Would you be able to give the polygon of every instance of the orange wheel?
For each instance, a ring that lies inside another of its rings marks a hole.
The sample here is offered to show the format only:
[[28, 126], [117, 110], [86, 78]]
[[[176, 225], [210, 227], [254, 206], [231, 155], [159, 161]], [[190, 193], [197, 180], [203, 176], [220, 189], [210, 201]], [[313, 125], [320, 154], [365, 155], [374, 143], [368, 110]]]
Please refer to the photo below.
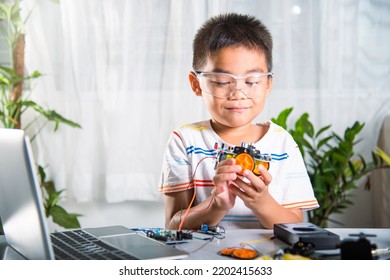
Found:
[[241, 165], [242, 169], [241, 174], [243, 171], [243, 170], [247, 169], [251, 171], [253, 171], [254, 167], [254, 161], [251, 155], [244, 153], [240, 154], [238, 154], [235, 159], [236, 160], [236, 164]]
[[240, 248], [238, 249], [237, 249], [232, 252], [232, 256], [239, 259], [252, 259], [257, 257], [258, 255], [258, 254], [255, 250], [244, 248]]
[[258, 168], [260, 165], [264, 166], [266, 170], [269, 170], [269, 162], [265, 161], [257, 161], [255, 170], [257, 171], [254, 173], [259, 173], [258, 170]]
[[232, 253], [234, 253], [232, 252], [238, 248], [232, 247], [228, 247], [230, 248], [226, 248], [219, 251], [219, 254], [222, 255], [227, 256], [231, 256]]
[[268, 171], [269, 169], [269, 162], [262, 162], [262, 164]]

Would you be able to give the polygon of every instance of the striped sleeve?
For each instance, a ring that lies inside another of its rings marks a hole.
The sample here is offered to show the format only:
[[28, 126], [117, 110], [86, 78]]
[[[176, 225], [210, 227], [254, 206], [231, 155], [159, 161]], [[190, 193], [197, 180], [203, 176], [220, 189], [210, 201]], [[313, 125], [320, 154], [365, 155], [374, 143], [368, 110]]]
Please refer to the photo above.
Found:
[[165, 151], [163, 159], [162, 171], [158, 191], [162, 193], [166, 193], [182, 191], [193, 188], [192, 175], [192, 169], [184, 143], [179, 131], [173, 131], [168, 141]]

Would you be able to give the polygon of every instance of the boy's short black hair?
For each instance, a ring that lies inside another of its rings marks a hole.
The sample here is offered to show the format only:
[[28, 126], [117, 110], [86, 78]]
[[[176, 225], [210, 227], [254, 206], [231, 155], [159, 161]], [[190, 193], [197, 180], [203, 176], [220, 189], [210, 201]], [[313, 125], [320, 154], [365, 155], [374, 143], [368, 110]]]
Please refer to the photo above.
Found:
[[193, 43], [193, 69], [199, 71], [205, 66], [208, 57], [214, 53], [225, 47], [232, 46], [242, 46], [256, 50], [262, 50], [265, 54], [268, 71], [272, 71], [272, 37], [266, 26], [259, 20], [252, 16], [233, 13], [229, 13], [212, 17], [204, 23], [195, 36]]

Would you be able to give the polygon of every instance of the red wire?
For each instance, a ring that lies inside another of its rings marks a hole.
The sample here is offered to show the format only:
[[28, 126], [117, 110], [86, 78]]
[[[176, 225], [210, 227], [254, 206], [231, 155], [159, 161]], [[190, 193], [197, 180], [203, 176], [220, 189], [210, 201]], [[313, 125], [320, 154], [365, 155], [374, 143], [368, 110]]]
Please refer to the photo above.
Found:
[[188, 187], [189, 189], [192, 184], [194, 187], [194, 192], [191, 201], [188, 206], [184, 215], [179, 225], [178, 230], [180, 232], [186, 219], [190, 213], [195, 212], [200, 212], [205, 211], [210, 208], [211, 205], [214, 199], [213, 197], [212, 199], [207, 207], [203, 209], [198, 210], [194, 210], [190, 211], [196, 196], [196, 188], [197, 190], [196, 180], [194, 180], [196, 173], [200, 163], [204, 160], [208, 158], [216, 158], [214, 157], [206, 156], [199, 160], [194, 171], [193, 176], [191, 181], [188, 185]]

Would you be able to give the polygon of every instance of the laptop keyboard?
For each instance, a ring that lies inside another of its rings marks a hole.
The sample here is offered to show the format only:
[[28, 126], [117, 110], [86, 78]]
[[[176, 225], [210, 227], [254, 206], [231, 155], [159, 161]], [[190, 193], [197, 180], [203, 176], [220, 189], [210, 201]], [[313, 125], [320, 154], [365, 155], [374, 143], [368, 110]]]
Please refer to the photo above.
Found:
[[56, 260], [128, 260], [137, 259], [137, 258], [108, 244], [103, 242], [94, 236], [82, 230], [73, 230], [71, 231], [57, 232], [51, 233], [51, 239]]

